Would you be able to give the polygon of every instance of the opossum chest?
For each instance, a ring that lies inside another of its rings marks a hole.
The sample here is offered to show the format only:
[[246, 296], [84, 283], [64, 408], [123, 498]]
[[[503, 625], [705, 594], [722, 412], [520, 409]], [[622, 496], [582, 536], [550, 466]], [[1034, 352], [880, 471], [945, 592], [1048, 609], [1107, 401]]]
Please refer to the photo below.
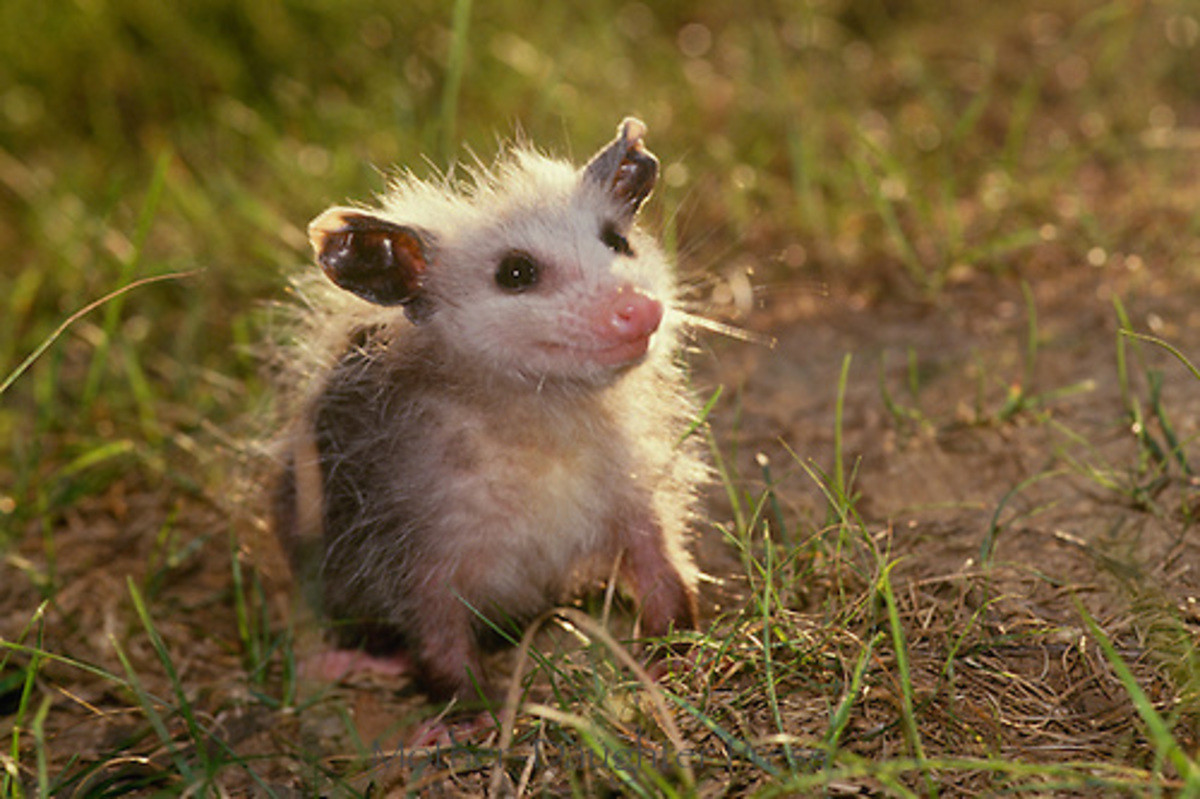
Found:
[[633, 501], [629, 475], [619, 464], [628, 460], [619, 430], [605, 425], [512, 411], [483, 413], [476, 409], [443, 405], [435, 412], [429, 451], [441, 454], [440, 464], [430, 463], [425, 475], [439, 474], [437, 481], [428, 481], [423, 499], [431, 504], [426, 515], [434, 528], [427, 542], [436, 558], [453, 565], [459, 589], [482, 600], [504, 605], [512, 611], [523, 606], [534, 609], [566, 588], [591, 563], [612, 554], [612, 528]]

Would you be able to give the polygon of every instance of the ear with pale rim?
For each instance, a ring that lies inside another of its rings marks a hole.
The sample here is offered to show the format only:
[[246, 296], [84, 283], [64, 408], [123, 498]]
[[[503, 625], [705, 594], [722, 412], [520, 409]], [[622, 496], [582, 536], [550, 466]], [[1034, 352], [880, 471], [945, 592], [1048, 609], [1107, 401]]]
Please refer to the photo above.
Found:
[[421, 297], [424, 277], [429, 265], [425, 236], [415, 230], [357, 209], [335, 207], [327, 210], [310, 223], [308, 233], [317, 261], [326, 275], [335, 284], [373, 303], [386, 306], [408, 305]]
[[616, 138], [597, 153], [583, 169], [583, 178], [608, 192], [620, 202], [628, 218], [632, 218], [652, 191], [658, 175], [658, 160], [642, 143], [647, 128], [640, 120], [630, 117], [622, 121]]

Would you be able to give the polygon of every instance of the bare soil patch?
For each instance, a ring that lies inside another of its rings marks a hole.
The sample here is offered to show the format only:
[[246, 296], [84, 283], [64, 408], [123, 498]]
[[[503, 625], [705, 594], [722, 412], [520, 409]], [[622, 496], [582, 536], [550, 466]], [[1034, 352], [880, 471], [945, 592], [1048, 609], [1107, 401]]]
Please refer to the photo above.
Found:
[[[895, 567], [928, 754], [1009, 758], [1030, 763], [1089, 759], [1134, 762], [1149, 754], [1130, 700], [1088, 633], [1082, 609], [1106, 631], [1164, 713], [1178, 712], [1180, 743], [1193, 752], [1200, 744], [1196, 697], [1196, 647], [1200, 639], [1200, 547], [1193, 522], [1200, 507], [1200, 485], [1187, 459], [1157, 463], [1133, 427], [1130, 400], [1149, 409], [1150, 381], [1159, 380], [1161, 419], [1149, 412], [1143, 422], [1153, 439], [1193, 443], [1200, 432], [1200, 385], [1174, 357], [1152, 345], [1126, 343], [1128, 379], [1123, 386], [1118, 365], [1118, 316], [1111, 297], [1121, 296], [1136, 327], [1156, 330], [1178, 343], [1199, 341], [1195, 285], [1165, 283], [1118, 261], [1102, 269], [1083, 266], [1029, 279], [1037, 325], [1031, 329], [1027, 299], [1015, 281], [974, 280], [952, 287], [937, 304], [875, 303], [846, 290], [770, 303], [759, 329], [778, 338], [776, 349], [741, 344], [719, 347], [704, 375], [737, 388], [739, 410], [716, 418], [717, 440], [737, 443], [739, 474], [748, 481], [762, 474], [758, 454], [766, 454], [776, 495], [791, 512], [819, 530], [828, 503], [801, 460], [828, 475], [834, 462], [838, 378], [845, 354], [852, 354], [843, 406], [843, 448], [860, 514]], [[855, 723], [864, 755], [895, 754], [896, 738], [880, 734], [898, 705], [897, 686], [882, 685]], [[797, 596], [819, 607], [823, 592], [796, 587]], [[1010, 416], [1007, 406], [1020, 395], [1031, 401]]]

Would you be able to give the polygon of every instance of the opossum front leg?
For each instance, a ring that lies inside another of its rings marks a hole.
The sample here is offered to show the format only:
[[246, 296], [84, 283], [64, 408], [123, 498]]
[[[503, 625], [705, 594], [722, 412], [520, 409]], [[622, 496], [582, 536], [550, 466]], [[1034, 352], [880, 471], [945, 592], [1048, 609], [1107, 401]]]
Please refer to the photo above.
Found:
[[415, 644], [411, 654], [418, 663], [417, 675], [426, 691], [437, 698], [479, 699], [476, 683], [483, 691], [486, 698], [490, 692], [490, 687], [483, 675], [473, 621], [474, 613], [453, 589], [450, 580], [427, 580], [416, 603]]
[[683, 569], [690, 566], [674, 561], [661, 526], [655, 519], [647, 515], [620, 526], [617, 538], [623, 546], [620, 574], [624, 583], [639, 605], [640, 626], [643, 633], [650, 636], [660, 636], [672, 629], [695, 629], [698, 613], [695, 589], [684, 576]]

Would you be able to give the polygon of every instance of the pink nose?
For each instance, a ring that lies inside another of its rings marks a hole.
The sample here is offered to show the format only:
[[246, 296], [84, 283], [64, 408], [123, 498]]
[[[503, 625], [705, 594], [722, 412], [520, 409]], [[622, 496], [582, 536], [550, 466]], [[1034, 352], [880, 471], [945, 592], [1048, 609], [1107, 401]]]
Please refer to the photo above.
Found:
[[661, 302], [635, 288], [623, 285], [612, 297], [606, 312], [606, 327], [605, 336], [615, 343], [632, 341], [649, 337], [657, 330], [663, 318], [664, 310]]

